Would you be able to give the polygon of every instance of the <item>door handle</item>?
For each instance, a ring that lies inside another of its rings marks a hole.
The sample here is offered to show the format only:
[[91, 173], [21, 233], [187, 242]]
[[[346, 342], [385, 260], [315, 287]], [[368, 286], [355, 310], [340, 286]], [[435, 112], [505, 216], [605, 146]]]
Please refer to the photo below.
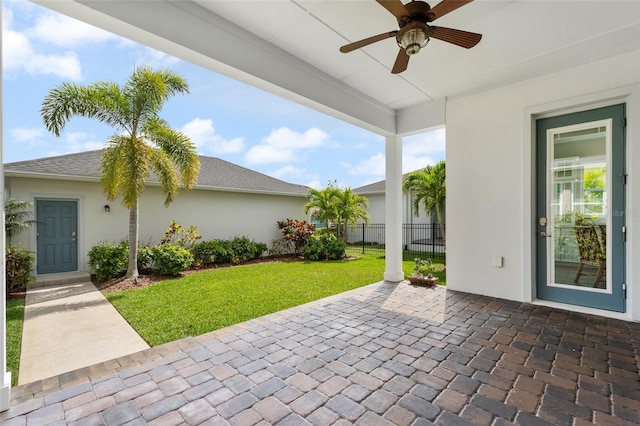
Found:
[[72, 242], [75, 242], [76, 240], [76, 232], [74, 231], [71, 236], [72, 236]]
[[552, 235], [545, 232], [546, 231], [542, 231], [538, 234], [542, 237], [546, 237], [547, 238], [552, 237]]

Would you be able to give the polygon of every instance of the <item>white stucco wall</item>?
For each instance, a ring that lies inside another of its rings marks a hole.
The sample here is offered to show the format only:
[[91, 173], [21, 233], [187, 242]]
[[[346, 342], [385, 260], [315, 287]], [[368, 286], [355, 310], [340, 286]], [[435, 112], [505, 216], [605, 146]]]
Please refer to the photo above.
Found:
[[[158, 187], [148, 187], [143, 194], [140, 204], [139, 236], [141, 242], [159, 242], [172, 219], [185, 227], [195, 225], [203, 239], [225, 239], [245, 235], [254, 240], [271, 246], [272, 241], [280, 237], [281, 233], [275, 222], [289, 218], [308, 219], [304, 214], [305, 196], [285, 196], [204, 190], [182, 191], [169, 207], [164, 207], [164, 197]], [[62, 199], [78, 201], [78, 262], [80, 270], [88, 270], [86, 254], [93, 245], [105, 241], [113, 242], [128, 238], [128, 211], [120, 204], [120, 200], [108, 202], [98, 183], [9, 177], [6, 184], [12, 198], [33, 201], [37, 199]], [[12, 242], [36, 252], [36, 233], [34, 228], [15, 237]], [[104, 204], [110, 204], [110, 213], [104, 210]]]
[[[370, 217], [370, 223], [375, 224], [385, 224], [385, 195], [382, 193], [377, 193], [375, 194], [363, 194], [369, 201], [369, 206], [367, 210]], [[410, 224], [427, 224], [431, 223], [431, 219], [429, 215], [425, 213], [424, 208], [420, 206], [419, 216], [415, 216], [413, 213], [413, 207], [409, 200], [407, 194], [403, 194], [403, 206], [402, 213], [403, 223]]]
[[[640, 131], [638, 98], [640, 90], [640, 51], [630, 53], [498, 89], [448, 101], [446, 110], [447, 124], [447, 287], [452, 289], [521, 301], [536, 300], [532, 289], [533, 261], [532, 199], [531, 180], [534, 169], [530, 128], [531, 113], [559, 113], [599, 106], [615, 99], [627, 102], [627, 169], [630, 179], [627, 189], [627, 212], [640, 212], [640, 178], [633, 175], [634, 164], [640, 164]], [[630, 214], [627, 219], [630, 236], [627, 245], [627, 270], [629, 293], [628, 317], [640, 319], [640, 268], [633, 268], [632, 254], [640, 248], [639, 214]], [[504, 268], [493, 267], [493, 256], [504, 256]]]

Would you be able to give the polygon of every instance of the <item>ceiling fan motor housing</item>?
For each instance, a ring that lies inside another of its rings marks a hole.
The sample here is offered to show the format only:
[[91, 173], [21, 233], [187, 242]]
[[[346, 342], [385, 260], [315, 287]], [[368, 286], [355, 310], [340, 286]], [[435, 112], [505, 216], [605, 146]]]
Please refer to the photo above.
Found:
[[401, 17], [397, 19], [399, 27], [402, 28], [409, 23], [417, 21], [425, 23], [432, 22], [435, 18], [434, 14], [430, 12], [431, 8], [429, 4], [425, 2], [421, 1], [413, 1], [404, 5], [409, 14]]
[[396, 36], [397, 45], [406, 51], [407, 55], [413, 55], [417, 53], [428, 44], [431, 33], [431, 29], [427, 23], [432, 21], [434, 18], [433, 14], [429, 14], [430, 6], [428, 3], [421, 1], [413, 1], [406, 4], [405, 7], [409, 14], [398, 18], [398, 22], [400, 29]]

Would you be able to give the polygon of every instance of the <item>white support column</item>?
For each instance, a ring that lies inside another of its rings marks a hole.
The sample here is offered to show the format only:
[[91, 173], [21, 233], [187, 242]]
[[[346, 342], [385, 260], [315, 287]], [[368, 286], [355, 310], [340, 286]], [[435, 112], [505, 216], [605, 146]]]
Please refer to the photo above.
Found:
[[[0, 343], [0, 411], [6, 411], [9, 407], [10, 401], [11, 379], [11, 373], [6, 371], [7, 362], [6, 345], [7, 336], [6, 335], [6, 276], [5, 251], [5, 233], [1, 231], [0, 243], [0, 247], [2, 255], [2, 267], [0, 273], [0, 306], [1, 310], [0, 333], [1, 340]], [[0, 201], [2, 205], [0, 209], [3, 224], [5, 220], [4, 201], [3, 138], [2, 140], [3, 130], [3, 109], [2, 111], [3, 101], [2, 78], [0, 74]], [[2, 56], [2, 36], [0, 33], [0, 71], [3, 71]], [[2, 9], [0, 6], [0, 26], [2, 23]]]
[[385, 266], [384, 281], [398, 282], [404, 280], [404, 274], [402, 270], [402, 152], [402, 138], [398, 135], [386, 137], [386, 168], [385, 191]]

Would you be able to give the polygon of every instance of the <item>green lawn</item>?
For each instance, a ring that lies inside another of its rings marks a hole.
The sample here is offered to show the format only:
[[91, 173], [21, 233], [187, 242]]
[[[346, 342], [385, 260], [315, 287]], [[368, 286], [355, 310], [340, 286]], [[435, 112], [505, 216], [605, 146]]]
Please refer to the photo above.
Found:
[[[378, 254], [365, 254], [354, 260], [321, 262], [282, 262], [255, 264], [209, 270], [195, 273], [179, 279], [164, 281], [147, 287], [109, 294], [105, 295], [124, 317], [149, 344], [153, 346], [190, 336], [194, 336], [352, 289], [380, 281], [384, 272], [384, 258]], [[414, 261], [404, 261], [403, 266], [405, 274], [410, 275]], [[440, 279], [443, 284], [444, 272]]]
[[20, 357], [22, 334], [24, 314], [24, 298], [16, 298], [7, 300], [6, 309], [6, 330], [7, 338], [6, 342], [7, 358], [7, 370], [12, 372], [12, 386], [17, 385], [18, 375], [18, 370]]

